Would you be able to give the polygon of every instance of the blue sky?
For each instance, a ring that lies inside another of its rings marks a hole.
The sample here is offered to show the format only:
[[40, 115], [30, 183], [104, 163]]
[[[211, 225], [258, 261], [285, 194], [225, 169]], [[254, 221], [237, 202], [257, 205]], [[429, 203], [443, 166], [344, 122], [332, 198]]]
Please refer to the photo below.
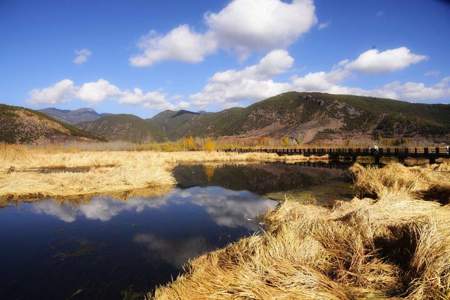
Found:
[[100, 112], [131, 113], [147, 118], [164, 109], [217, 110], [238, 105], [245, 105], [288, 90], [329, 92], [381, 96], [414, 102], [437, 103], [450, 103], [450, 5], [447, 1], [419, 0], [354, 1], [308, 0], [284, 1], [277, 0], [191, 1], [110, 0], [106, 1], [70, 0], [46, 1], [0, 0], [0, 72], [0, 102], [34, 108], [52, 107], [67, 108], [92, 107]]

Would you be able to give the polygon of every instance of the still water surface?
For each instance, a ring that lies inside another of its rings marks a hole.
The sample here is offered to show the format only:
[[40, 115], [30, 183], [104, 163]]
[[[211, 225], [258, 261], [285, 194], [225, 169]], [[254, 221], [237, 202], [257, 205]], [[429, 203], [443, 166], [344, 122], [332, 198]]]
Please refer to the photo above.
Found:
[[270, 198], [277, 199], [287, 194], [315, 196], [316, 204], [326, 204], [336, 197], [336, 189], [344, 197], [349, 185], [344, 170], [306, 167], [298, 165], [262, 164], [242, 166], [179, 166], [173, 171], [179, 185], [164, 196], [142, 197], [132, 197], [125, 200], [118, 200], [111, 197], [95, 197], [89, 200], [67, 201], [48, 199], [30, 203], [16, 203], [0, 208], [0, 299], [142, 299], [143, 293], [171, 280], [179, 274], [182, 266], [188, 259], [218, 248], [260, 230], [259, 216], [278, 203]]

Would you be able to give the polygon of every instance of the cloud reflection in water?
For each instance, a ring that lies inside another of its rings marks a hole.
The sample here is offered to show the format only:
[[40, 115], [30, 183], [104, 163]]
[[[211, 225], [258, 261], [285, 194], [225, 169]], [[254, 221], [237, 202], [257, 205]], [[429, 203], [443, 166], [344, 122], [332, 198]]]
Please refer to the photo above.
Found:
[[147, 209], [157, 209], [164, 206], [184, 204], [188, 203], [204, 209], [215, 223], [220, 226], [224, 226], [233, 228], [238, 227], [245, 227], [251, 230], [257, 230], [257, 223], [252, 220], [274, 206], [275, 202], [246, 191], [233, 191], [218, 187], [195, 187], [184, 190], [176, 189], [164, 196], [158, 197], [139, 197], [131, 198], [125, 201], [115, 200], [109, 197], [95, 197], [88, 202], [82, 203], [64, 202], [60, 203], [50, 199], [34, 203], [32, 208], [35, 212], [54, 216], [65, 222], [74, 222], [78, 217], [82, 216], [91, 220], [108, 221], [123, 212], [131, 212], [140, 213]]

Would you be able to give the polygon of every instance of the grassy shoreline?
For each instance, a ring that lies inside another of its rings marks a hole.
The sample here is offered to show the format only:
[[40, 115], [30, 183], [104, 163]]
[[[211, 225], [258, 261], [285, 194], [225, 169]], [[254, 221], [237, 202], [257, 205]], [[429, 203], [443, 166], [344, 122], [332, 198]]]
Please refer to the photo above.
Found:
[[[450, 299], [450, 206], [448, 202], [450, 193], [450, 162], [444, 164], [421, 167], [408, 167], [395, 163], [379, 168], [363, 167], [357, 164], [352, 167], [357, 195], [352, 201], [341, 201], [331, 208], [290, 201], [285, 201], [276, 209], [265, 216], [266, 232], [242, 239], [223, 248], [195, 258], [185, 266], [185, 272], [175, 280], [149, 294], [148, 298], [163, 299]], [[30, 201], [44, 197], [82, 199], [97, 194], [106, 194], [124, 198], [137, 194], [154, 195], [167, 193], [176, 183], [171, 171], [177, 164], [195, 163], [293, 162], [325, 159], [319, 157], [287, 156], [281, 157], [275, 154], [256, 153], [190, 152], [116, 151], [80, 151], [32, 149], [16, 146], [3, 148], [0, 152], [0, 199], [12, 200], [26, 198]]]
[[251, 162], [292, 162], [318, 160], [326, 160], [326, 157], [282, 156], [266, 153], [245, 153], [205, 152], [201, 151], [187, 152], [119, 151], [71, 151], [67, 149], [60, 149], [49, 151], [42, 149], [31, 149], [19, 146], [2, 147], [0, 154], [0, 199], [37, 199], [45, 197], [71, 197], [95, 195], [124, 193], [138, 189], [145, 189], [157, 193], [159, 189], [165, 191], [176, 183], [170, 171], [179, 163], [228, 163]]
[[426, 168], [409, 168], [396, 163], [380, 169], [355, 165], [353, 169], [357, 191], [361, 195], [372, 194], [372, 198], [355, 198], [351, 201], [339, 202], [333, 209], [287, 201], [265, 216], [266, 232], [242, 239], [223, 248], [203, 255], [190, 261], [185, 267], [185, 272], [172, 282], [157, 289], [149, 298], [162, 299], [450, 299], [450, 206], [448, 202], [441, 204], [435, 201], [425, 201], [422, 195], [427, 191], [438, 188], [445, 190], [450, 189], [450, 163], [446, 162], [438, 166], [430, 166]]

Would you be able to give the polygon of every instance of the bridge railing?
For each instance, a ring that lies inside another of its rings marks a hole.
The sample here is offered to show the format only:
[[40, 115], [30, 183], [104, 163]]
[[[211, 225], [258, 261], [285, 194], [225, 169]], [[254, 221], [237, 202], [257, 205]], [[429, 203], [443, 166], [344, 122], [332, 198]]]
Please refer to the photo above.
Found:
[[348, 148], [350, 147], [342, 148], [338, 147], [318, 148], [314, 147], [310, 148], [302, 147], [244, 147], [240, 148], [231, 148], [225, 149], [225, 151], [232, 152], [262, 152], [284, 154], [322, 155], [373, 155], [400, 156], [411, 156], [436, 155], [441, 156], [450, 155], [448, 147], [385, 147], [376, 149], [374, 148], [360, 148], [362, 147], [354, 148]]

